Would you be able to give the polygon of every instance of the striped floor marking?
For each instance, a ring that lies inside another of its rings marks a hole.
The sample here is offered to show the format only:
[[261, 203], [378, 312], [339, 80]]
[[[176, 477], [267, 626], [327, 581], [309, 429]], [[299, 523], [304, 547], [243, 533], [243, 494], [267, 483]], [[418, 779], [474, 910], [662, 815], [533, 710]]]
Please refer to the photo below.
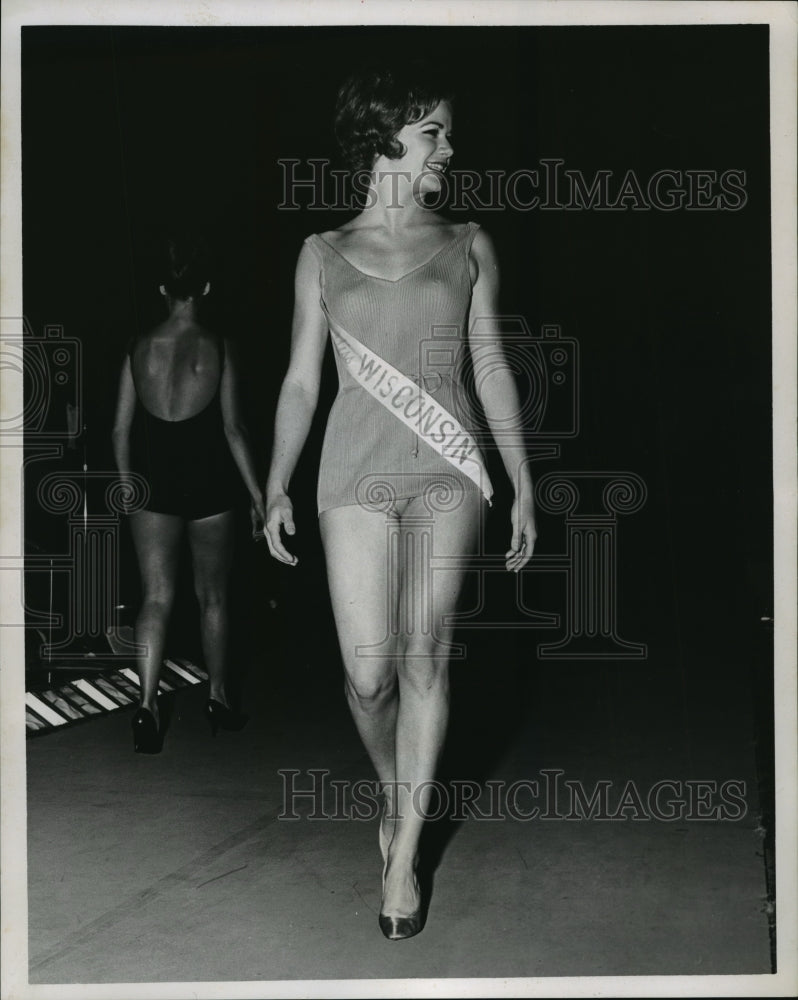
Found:
[[125, 667], [119, 673], [123, 676], [131, 681], [138, 687], [140, 687], [140, 680], [138, 676], [134, 671], [129, 668]]
[[94, 686], [84, 679], [79, 679], [74, 682], [74, 686], [96, 702], [100, 707], [110, 711], [118, 707], [116, 703], [108, 698]]
[[[101, 664], [94, 663], [90, 677], [78, 678], [49, 689], [25, 692], [25, 710], [26, 732], [28, 736], [35, 736], [137, 703], [140, 684], [136, 671], [127, 666], [119, 668], [109, 663], [107, 672], [96, 670]], [[164, 661], [159, 687], [162, 692], [169, 692], [207, 681], [207, 674], [199, 667], [188, 660], [171, 658]]]
[[186, 681], [191, 684], [195, 684], [199, 682], [199, 679], [193, 674], [189, 673], [189, 671], [180, 666], [177, 662], [167, 659], [164, 663]]
[[53, 726], [59, 726], [65, 724], [68, 720], [60, 715], [32, 693], [26, 692], [25, 697], [25, 701], [29, 708], [35, 712], [46, 722]]
[[56, 691], [45, 691], [40, 694], [45, 699], [62, 715], [70, 720], [75, 720], [82, 717], [81, 711], [73, 705]]

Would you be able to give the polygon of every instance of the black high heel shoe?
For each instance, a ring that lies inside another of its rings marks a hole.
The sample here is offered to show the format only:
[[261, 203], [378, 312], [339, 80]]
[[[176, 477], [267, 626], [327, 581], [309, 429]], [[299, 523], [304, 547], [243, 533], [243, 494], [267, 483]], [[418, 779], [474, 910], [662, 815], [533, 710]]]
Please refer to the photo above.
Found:
[[209, 699], [206, 704], [205, 713], [211, 727], [212, 736], [216, 735], [219, 728], [228, 731], [241, 731], [248, 721], [248, 716], [232, 709], [214, 699]]
[[151, 712], [147, 708], [140, 707], [131, 720], [134, 744], [134, 753], [157, 754], [161, 752], [163, 744], [163, 734]]

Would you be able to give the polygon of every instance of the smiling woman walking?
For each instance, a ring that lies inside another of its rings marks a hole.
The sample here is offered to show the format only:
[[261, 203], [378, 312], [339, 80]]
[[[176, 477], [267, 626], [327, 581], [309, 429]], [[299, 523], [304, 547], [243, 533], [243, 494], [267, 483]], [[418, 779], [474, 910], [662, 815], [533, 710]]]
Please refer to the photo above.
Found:
[[[417, 874], [419, 840], [446, 731], [449, 707], [448, 656], [452, 619], [464, 579], [463, 558], [476, 550], [480, 518], [492, 492], [454, 360], [446, 375], [428, 366], [423, 347], [438, 326], [447, 328], [446, 350], [456, 356], [470, 346], [481, 403], [494, 434], [501, 419], [500, 454], [515, 491], [507, 569], [518, 572], [530, 559], [536, 538], [532, 485], [520, 440], [506, 414], [519, 412], [515, 384], [501, 354], [500, 335], [489, 317], [497, 316], [498, 266], [490, 238], [475, 222], [455, 223], [425, 207], [425, 197], [439, 193], [451, 157], [452, 105], [445, 91], [422, 72], [377, 70], [353, 77], [340, 89], [335, 132], [354, 169], [367, 171], [366, 207], [339, 229], [307, 237], [297, 260], [291, 357], [278, 402], [272, 460], [266, 491], [266, 536], [273, 557], [295, 566], [280, 531], [295, 535], [289, 484], [317, 407], [322, 361], [329, 335], [334, 347], [340, 387], [328, 419], [318, 483], [318, 511], [350, 710], [386, 794], [379, 836], [384, 865], [380, 927], [388, 939], [408, 938], [423, 928], [421, 895]], [[416, 551], [424, 534], [437, 557], [449, 557], [450, 570], [420, 573]], [[490, 349], [481, 349], [487, 319]]]

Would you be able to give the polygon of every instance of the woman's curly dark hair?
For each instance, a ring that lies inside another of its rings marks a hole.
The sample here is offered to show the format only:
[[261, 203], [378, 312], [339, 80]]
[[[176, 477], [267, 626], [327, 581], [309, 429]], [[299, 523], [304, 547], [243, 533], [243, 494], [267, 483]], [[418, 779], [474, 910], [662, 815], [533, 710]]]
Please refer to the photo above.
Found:
[[353, 171], [370, 171], [376, 156], [384, 155], [392, 159], [400, 158], [405, 152], [403, 145], [395, 139], [397, 134], [405, 125], [418, 121], [433, 110], [442, 100], [452, 102], [452, 96], [438, 72], [427, 63], [409, 62], [400, 67], [379, 67], [367, 68], [349, 77], [339, 89], [335, 113], [335, 135], [345, 159]]
[[210, 277], [211, 265], [209, 248], [201, 235], [189, 232], [171, 233], [165, 241], [165, 259], [162, 266], [164, 275], [163, 284], [166, 291], [172, 298], [182, 300], [201, 296]]

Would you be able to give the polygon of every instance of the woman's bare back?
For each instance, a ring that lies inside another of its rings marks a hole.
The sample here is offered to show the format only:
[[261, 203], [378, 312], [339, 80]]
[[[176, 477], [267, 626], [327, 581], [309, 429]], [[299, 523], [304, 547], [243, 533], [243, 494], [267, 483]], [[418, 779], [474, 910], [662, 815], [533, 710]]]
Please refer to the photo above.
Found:
[[211, 402], [219, 386], [221, 374], [222, 357], [218, 337], [196, 323], [169, 319], [136, 341], [131, 354], [132, 375], [140, 401], [146, 410], [162, 420], [175, 421], [185, 420], [199, 413]]

